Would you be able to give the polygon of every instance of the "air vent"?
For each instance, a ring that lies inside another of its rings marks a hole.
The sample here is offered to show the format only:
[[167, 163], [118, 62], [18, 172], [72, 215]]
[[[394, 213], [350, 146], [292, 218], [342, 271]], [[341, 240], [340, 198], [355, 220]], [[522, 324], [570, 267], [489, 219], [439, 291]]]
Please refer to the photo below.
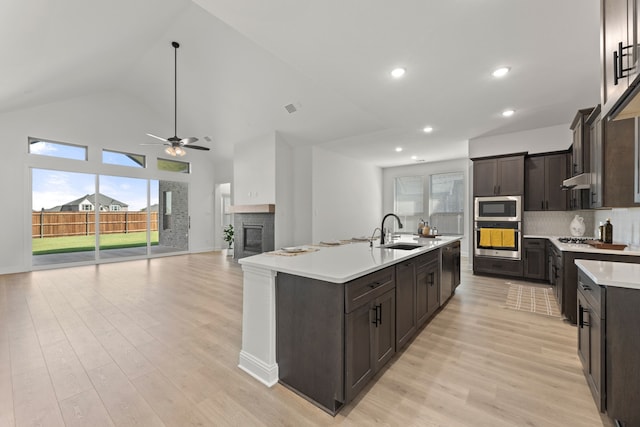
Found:
[[293, 113], [297, 111], [297, 109], [293, 104], [289, 104], [284, 107], [289, 114]]

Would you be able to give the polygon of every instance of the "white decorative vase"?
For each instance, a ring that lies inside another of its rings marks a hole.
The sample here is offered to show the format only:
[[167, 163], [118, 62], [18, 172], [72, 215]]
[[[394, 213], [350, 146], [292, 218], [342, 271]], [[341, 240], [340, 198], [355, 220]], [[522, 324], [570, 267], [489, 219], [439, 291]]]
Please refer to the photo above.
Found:
[[583, 217], [578, 216], [580, 215], [575, 215], [574, 219], [571, 221], [570, 226], [570, 230], [571, 236], [578, 237], [580, 237], [584, 235], [585, 229], [585, 225]]

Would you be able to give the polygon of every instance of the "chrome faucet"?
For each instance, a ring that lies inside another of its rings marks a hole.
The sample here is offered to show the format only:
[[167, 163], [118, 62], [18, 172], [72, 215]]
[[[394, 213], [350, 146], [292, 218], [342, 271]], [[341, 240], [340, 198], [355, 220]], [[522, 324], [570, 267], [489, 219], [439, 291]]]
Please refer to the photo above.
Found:
[[385, 240], [385, 232], [384, 223], [387, 217], [391, 216], [395, 217], [399, 225], [399, 228], [402, 229], [403, 225], [399, 217], [396, 215], [392, 213], [387, 213], [383, 218], [381, 225], [381, 235], [380, 244], [384, 246]]

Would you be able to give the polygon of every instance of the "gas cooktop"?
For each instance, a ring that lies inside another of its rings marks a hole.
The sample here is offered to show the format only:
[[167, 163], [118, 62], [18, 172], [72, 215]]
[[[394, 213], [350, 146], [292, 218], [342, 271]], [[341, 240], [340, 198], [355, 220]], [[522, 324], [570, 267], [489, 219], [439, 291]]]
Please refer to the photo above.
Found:
[[562, 243], [581, 244], [586, 244], [587, 239], [588, 240], [594, 240], [594, 238], [592, 237], [560, 237], [559, 236], [558, 241]]

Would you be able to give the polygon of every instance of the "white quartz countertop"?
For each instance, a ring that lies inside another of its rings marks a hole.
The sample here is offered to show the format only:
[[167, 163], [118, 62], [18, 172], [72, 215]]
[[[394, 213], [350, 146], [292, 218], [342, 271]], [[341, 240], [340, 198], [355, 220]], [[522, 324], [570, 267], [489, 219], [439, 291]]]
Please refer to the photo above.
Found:
[[603, 254], [623, 255], [630, 256], [640, 256], [640, 250], [636, 247], [630, 248], [628, 247], [623, 250], [602, 249], [593, 247], [593, 246], [587, 244], [573, 243], [563, 243], [558, 240], [559, 236], [524, 235], [523, 238], [544, 238], [548, 239], [559, 249], [564, 252], [596, 253]]
[[640, 264], [589, 260], [574, 260], [577, 267], [587, 275], [595, 283], [602, 286], [636, 289], [640, 289]]
[[462, 238], [462, 236], [441, 236], [437, 238], [419, 238], [409, 235], [402, 235], [400, 239], [394, 240], [394, 243], [417, 243], [421, 245], [415, 249], [409, 250], [391, 249], [379, 247], [379, 242], [374, 242], [372, 249], [368, 242], [358, 242], [329, 247], [314, 247], [317, 251], [290, 256], [276, 255], [272, 253], [265, 253], [240, 259], [239, 262], [243, 267], [247, 266], [291, 274], [314, 279], [337, 283], [344, 283], [399, 262], [447, 245]]

